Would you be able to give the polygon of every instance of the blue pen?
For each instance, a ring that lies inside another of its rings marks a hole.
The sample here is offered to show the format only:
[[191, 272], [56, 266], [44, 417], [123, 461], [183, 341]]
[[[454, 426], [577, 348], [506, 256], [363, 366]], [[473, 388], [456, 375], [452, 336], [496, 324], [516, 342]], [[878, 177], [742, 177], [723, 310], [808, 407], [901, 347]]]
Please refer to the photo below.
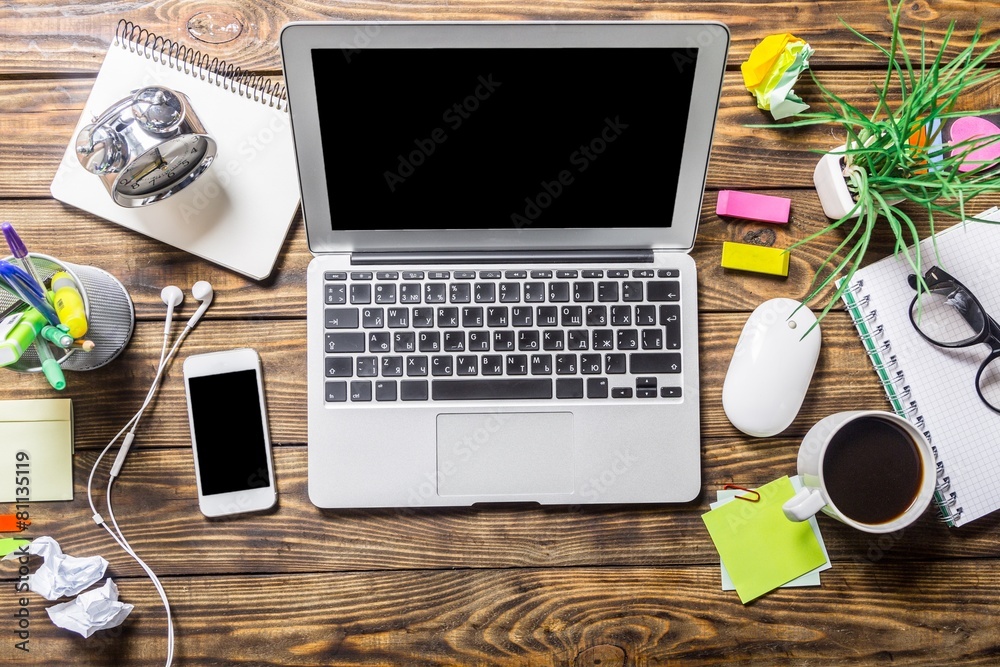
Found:
[[40, 289], [43, 296], [47, 293], [44, 283], [39, 276], [33, 264], [28, 256], [28, 250], [10, 222], [5, 222], [0, 224], [0, 228], [13, 256], [19, 261], [22, 267], [31, 277]]
[[0, 277], [6, 289], [17, 295], [21, 299], [41, 312], [51, 325], [58, 325], [60, 321], [57, 314], [49, 303], [44, 293], [30, 276], [23, 270], [4, 260], [0, 260]]

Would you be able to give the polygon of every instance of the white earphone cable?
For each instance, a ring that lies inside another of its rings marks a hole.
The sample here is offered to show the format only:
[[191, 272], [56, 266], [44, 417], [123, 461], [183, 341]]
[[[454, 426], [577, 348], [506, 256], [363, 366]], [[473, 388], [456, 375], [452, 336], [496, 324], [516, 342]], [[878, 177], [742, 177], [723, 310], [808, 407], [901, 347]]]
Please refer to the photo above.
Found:
[[[174, 650], [174, 629], [170, 605], [162, 584], [151, 568], [138, 556], [125, 537], [118, 524], [114, 515], [111, 502], [111, 489], [134, 437], [136, 429], [146, 409], [152, 401], [165, 373], [181, 344], [193, 328], [189, 323], [185, 328], [167, 354], [169, 331], [165, 330], [156, 374], [141, 406], [135, 414], [113, 438], [97, 457], [88, 478], [87, 490], [88, 502], [93, 513], [93, 520], [107, 531], [119, 546], [139, 564], [149, 577], [161, 598], [166, 613], [168, 626], [166, 667], [171, 667]], [[101, 461], [118, 440], [127, 430], [129, 431], [123, 442], [109, 476], [106, 494], [107, 511], [114, 527], [109, 527], [97, 509], [93, 497], [93, 480]]]

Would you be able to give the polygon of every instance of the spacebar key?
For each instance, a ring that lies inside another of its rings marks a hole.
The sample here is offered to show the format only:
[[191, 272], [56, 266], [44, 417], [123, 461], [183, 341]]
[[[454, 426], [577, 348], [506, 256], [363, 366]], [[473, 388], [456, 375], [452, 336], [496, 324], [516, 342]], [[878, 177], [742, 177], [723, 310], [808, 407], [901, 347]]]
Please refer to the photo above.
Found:
[[492, 380], [464, 379], [462, 380], [435, 380], [432, 384], [432, 400], [480, 400], [503, 399], [527, 399], [552, 398], [552, 379], [504, 379]]

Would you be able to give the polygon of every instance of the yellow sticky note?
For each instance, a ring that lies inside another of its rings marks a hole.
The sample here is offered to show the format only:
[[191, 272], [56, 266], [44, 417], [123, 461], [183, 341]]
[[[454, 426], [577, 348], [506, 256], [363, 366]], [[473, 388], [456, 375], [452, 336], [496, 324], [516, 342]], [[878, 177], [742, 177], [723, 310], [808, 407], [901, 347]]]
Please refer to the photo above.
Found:
[[796, 493], [790, 480], [784, 476], [757, 489], [761, 499], [756, 502], [734, 500], [703, 515], [703, 520], [743, 603], [748, 602], [824, 564], [826, 558], [809, 522], [794, 522], [785, 517], [781, 506]]
[[748, 271], [772, 275], [787, 276], [789, 268], [789, 251], [784, 249], [731, 242], [723, 242], [721, 265], [724, 268]]

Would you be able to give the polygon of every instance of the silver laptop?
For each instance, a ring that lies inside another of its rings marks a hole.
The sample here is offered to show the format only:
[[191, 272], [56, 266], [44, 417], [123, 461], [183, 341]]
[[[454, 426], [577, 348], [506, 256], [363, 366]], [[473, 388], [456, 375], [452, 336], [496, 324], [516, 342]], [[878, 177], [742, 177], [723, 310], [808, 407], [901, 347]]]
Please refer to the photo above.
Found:
[[696, 271], [688, 252], [695, 240], [728, 44], [728, 29], [716, 23], [407, 23], [304, 23], [285, 26], [281, 42], [309, 246], [315, 257], [308, 268], [308, 472], [310, 501], [323, 508], [459, 506], [487, 503], [595, 504], [684, 502], [700, 491], [700, 433]]

